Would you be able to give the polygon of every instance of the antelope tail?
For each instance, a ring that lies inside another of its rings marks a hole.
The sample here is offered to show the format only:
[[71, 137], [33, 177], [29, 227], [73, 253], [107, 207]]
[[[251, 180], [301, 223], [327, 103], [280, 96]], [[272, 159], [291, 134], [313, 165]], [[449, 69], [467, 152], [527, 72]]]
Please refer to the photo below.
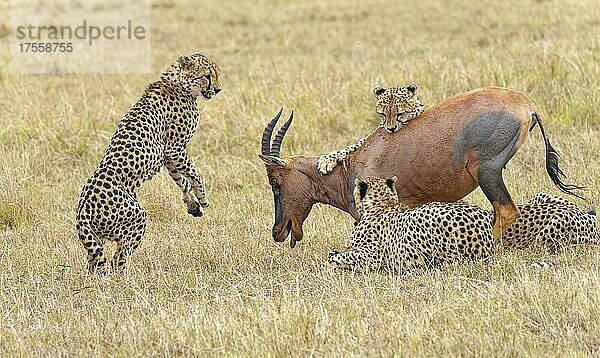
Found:
[[560, 178], [566, 178], [566, 176], [559, 166], [558, 162], [559, 154], [552, 146], [546, 135], [540, 116], [536, 111], [531, 114], [533, 123], [531, 129], [535, 126], [536, 122], [538, 124], [545, 144], [546, 156], [546, 171], [555, 185], [563, 192], [585, 200], [586, 199], [574, 192], [574, 190], [585, 190], [585, 187], [572, 184], [567, 184]]

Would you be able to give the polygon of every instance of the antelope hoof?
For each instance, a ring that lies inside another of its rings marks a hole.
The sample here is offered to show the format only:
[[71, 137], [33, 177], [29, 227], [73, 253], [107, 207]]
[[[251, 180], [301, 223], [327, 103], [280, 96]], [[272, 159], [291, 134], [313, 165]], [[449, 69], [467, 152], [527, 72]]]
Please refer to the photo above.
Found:
[[317, 165], [317, 169], [324, 175], [331, 173], [336, 166], [337, 162], [334, 158], [330, 158], [326, 156], [320, 156]]

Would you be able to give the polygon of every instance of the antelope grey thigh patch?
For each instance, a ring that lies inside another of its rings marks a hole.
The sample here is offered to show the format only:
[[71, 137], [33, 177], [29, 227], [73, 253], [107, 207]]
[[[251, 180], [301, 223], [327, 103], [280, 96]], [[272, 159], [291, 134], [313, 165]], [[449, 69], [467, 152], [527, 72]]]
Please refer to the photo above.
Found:
[[454, 147], [453, 158], [456, 164], [460, 164], [464, 161], [464, 157], [468, 149], [474, 149], [480, 159], [492, 159], [500, 154], [512, 155], [515, 151], [506, 149], [514, 147], [520, 130], [519, 120], [515, 115], [509, 112], [501, 111], [494, 111], [480, 114], [474, 117], [467, 125], [457, 138]]

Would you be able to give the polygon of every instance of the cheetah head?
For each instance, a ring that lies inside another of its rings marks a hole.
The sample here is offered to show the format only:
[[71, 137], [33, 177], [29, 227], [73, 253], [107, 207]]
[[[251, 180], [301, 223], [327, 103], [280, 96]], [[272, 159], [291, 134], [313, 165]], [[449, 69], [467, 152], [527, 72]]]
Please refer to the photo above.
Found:
[[391, 204], [393, 205], [399, 203], [398, 195], [395, 187], [395, 183], [398, 178], [395, 176], [389, 179], [373, 178], [368, 178], [363, 180], [358, 178], [355, 179], [355, 186], [353, 194], [357, 211], [362, 215], [364, 211], [375, 206], [387, 205]]
[[389, 132], [393, 133], [397, 131], [411, 119], [421, 113], [424, 108], [417, 95], [418, 88], [416, 82], [411, 82], [408, 86], [404, 87], [399, 86], [391, 87], [387, 89], [382, 87], [376, 87], [372, 90], [376, 97], [376, 112], [381, 118], [384, 128]]
[[189, 56], [183, 55], [179, 56], [178, 60], [173, 64], [163, 73], [162, 78], [168, 82], [186, 92], [191, 94], [196, 97], [200, 96], [207, 101], [222, 90], [219, 81], [220, 70], [217, 65], [211, 60], [201, 53], [195, 53]]

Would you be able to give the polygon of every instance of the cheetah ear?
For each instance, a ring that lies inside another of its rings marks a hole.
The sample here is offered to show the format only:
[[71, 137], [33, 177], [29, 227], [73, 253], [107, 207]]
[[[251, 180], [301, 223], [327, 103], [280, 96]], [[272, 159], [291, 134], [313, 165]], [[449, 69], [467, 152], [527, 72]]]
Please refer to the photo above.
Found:
[[355, 188], [360, 186], [361, 182], [362, 183], [366, 184], [366, 182], [361, 178], [357, 176], [354, 180], [354, 186]]
[[392, 190], [394, 190], [394, 185], [398, 177], [394, 176], [392, 178], [386, 179], [386, 185]]
[[407, 86], [407, 90], [415, 94], [418, 89], [417, 83], [413, 81]]
[[189, 69], [192, 61], [190, 57], [184, 55], [180, 55], [178, 58], [178, 62], [182, 70], [183, 69]]
[[359, 181], [358, 183], [360, 199], [362, 200], [365, 198], [367, 191], [368, 187], [367, 183], [363, 181]]
[[379, 96], [385, 93], [386, 89], [382, 87], [378, 86], [373, 88], [373, 93], [377, 96]]

